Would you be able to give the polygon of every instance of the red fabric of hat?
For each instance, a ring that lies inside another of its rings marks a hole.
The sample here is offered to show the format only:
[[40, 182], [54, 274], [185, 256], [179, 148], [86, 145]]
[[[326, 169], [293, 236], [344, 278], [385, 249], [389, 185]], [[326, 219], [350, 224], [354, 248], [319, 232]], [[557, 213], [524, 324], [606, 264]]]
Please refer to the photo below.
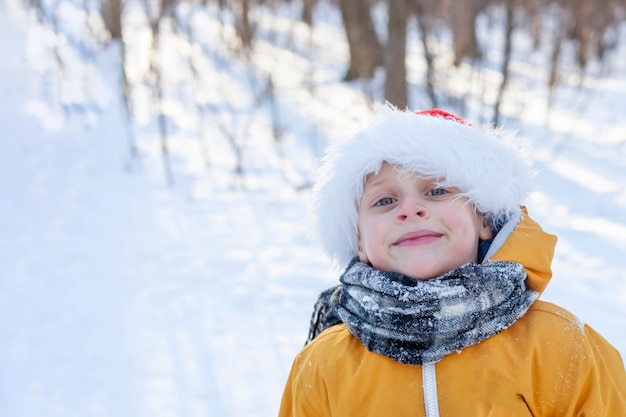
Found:
[[415, 112], [415, 114], [420, 115], [424, 115], [443, 118], [447, 120], [451, 120], [469, 126], [473, 126], [469, 122], [451, 113], [441, 109], [435, 108], [427, 110]]

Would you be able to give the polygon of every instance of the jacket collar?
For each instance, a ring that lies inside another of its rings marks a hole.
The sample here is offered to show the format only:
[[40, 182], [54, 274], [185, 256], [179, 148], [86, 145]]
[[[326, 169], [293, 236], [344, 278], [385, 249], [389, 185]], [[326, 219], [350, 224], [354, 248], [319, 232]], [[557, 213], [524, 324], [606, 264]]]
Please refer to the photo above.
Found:
[[483, 262], [502, 261], [515, 262], [524, 265], [527, 275], [526, 284], [528, 288], [540, 293], [544, 291], [552, 276], [551, 265], [557, 240], [556, 236], [545, 232], [534, 220], [529, 217], [527, 209], [523, 206], [520, 218], [511, 220], [505, 224], [495, 238]]

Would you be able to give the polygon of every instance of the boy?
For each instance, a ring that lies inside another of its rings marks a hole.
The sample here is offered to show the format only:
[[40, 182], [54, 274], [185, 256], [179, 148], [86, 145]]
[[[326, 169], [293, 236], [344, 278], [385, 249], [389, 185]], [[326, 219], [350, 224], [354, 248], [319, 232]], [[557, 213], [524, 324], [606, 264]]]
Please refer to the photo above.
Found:
[[494, 136], [441, 109], [414, 113], [388, 108], [380, 109], [369, 127], [349, 140], [333, 144], [324, 159], [312, 197], [311, 214], [323, 247], [340, 266], [347, 266], [338, 287], [322, 294], [315, 308], [309, 342], [295, 359], [281, 402], [280, 417], [335, 416], [626, 416], [626, 374], [620, 354], [594, 330], [560, 307], [536, 300], [551, 278], [550, 265], [556, 238], [544, 232], [528, 215], [522, 204], [531, 184], [531, 170], [517, 151]]

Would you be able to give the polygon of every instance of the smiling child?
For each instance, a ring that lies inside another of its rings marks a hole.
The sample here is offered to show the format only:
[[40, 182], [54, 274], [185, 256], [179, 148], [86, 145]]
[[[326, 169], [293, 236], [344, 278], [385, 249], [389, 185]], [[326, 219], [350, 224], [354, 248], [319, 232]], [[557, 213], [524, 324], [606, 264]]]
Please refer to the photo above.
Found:
[[310, 206], [311, 221], [326, 252], [344, 270], [339, 285], [323, 292], [315, 306], [308, 343], [295, 359], [284, 392], [279, 415], [283, 417], [334, 416], [626, 416], [626, 374], [620, 355], [604, 338], [568, 311], [538, 299], [551, 277], [551, 263], [556, 239], [531, 219], [523, 205], [530, 188], [532, 171], [518, 150], [501, 140], [494, 132], [480, 129], [445, 111], [436, 110], [414, 113], [389, 107], [380, 108], [367, 128], [352, 137], [331, 145], [322, 163]]

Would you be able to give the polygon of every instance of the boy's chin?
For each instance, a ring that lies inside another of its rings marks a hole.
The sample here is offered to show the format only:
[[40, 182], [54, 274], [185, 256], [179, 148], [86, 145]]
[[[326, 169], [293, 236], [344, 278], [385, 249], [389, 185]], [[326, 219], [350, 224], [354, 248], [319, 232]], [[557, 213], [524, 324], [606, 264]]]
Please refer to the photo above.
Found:
[[412, 265], [407, 265], [399, 266], [395, 271], [410, 278], [423, 281], [433, 279], [441, 276], [445, 274], [455, 268], [449, 269], [450, 266], [434, 265], [429, 265], [423, 262]]
[[382, 259], [365, 259], [360, 261], [368, 264], [378, 270], [397, 273], [416, 280], [430, 280], [441, 276], [452, 270], [457, 268], [464, 264], [459, 262], [451, 262], [450, 260], [431, 257], [425, 257], [411, 256], [410, 259], [396, 260], [395, 261]]
[[441, 271], [434, 269], [429, 270], [423, 268], [414, 267], [410, 268], [398, 268], [392, 272], [399, 273], [409, 278], [420, 280], [427, 280], [435, 278], [444, 274], [447, 271]]

